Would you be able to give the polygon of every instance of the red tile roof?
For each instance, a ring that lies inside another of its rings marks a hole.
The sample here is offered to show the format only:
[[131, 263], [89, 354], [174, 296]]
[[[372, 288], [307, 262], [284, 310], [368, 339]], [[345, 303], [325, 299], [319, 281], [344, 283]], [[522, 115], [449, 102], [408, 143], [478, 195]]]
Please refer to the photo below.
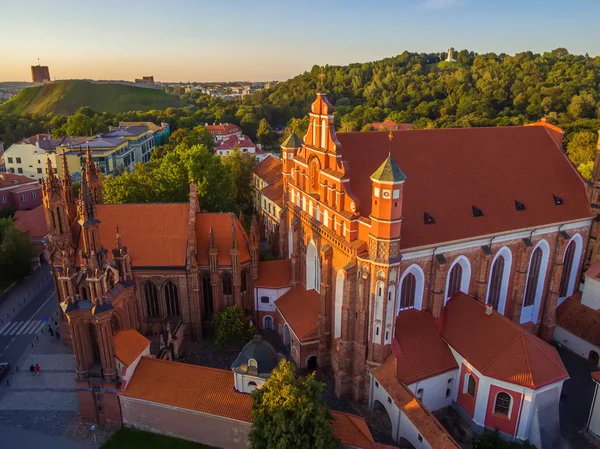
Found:
[[147, 338], [140, 334], [137, 330], [131, 329], [124, 330], [121, 330], [116, 333], [113, 338], [115, 353], [115, 357], [128, 368], [138, 358], [151, 343]]
[[569, 377], [556, 349], [502, 315], [494, 311], [490, 315], [486, 314], [485, 305], [462, 293], [458, 293], [448, 301], [443, 313], [443, 337], [449, 345], [484, 375], [497, 379], [535, 389], [563, 380]]
[[259, 262], [258, 269], [258, 278], [254, 283], [254, 287], [265, 288], [276, 288], [289, 287], [291, 282], [291, 259], [280, 259], [282, 260], [265, 261]]
[[19, 144], [34, 144], [45, 139], [51, 139], [53, 135], [45, 133], [40, 133], [42, 134], [38, 134], [25, 138], [24, 138], [15, 143]]
[[216, 150], [233, 150], [237, 143], [238, 148], [256, 148], [256, 146], [248, 137], [244, 135], [240, 139], [236, 134], [224, 140], [219, 142], [216, 146]]
[[282, 180], [279, 180], [274, 183], [268, 186], [261, 190], [260, 192], [280, 207], [283, 207], [283, 185]]
[[242, 129], [236, 125], [227, 123], [222, 123], [224, 124], [220, 124], [206, 125], [205, 127], [211, 134], [216, 136], [220, 135], [225, 136], [230, 134], [234, 134], [242, 131]]
[[240, 262], [244, 262], [250, 260], [250, 255], [248, 245], [248, 238], [245, 231], [234, 214], [228, 213], [199, 213], [196, 218], [197, 259], [199, 265], [209, 265], [209, 237], [210, 229], [212, 226], [215, 239], [215, 243], [218, 250], [218, 265], [231, 265], [231, 258], [230, 251], [232, 247], [232, 216], [235, 222], [237, 242], [240, 250]]
[[428, 311], [419, 311], [415, 309], [403, 311], [398, 315], [395, 327], [396, 331], [395, 340], [393, 344], [393, 352], [397, 359], [397, 375], [398, 379], [408, 385], [421, 380], [445, 373], [458, 368], [456, 361], [449, 348], [440, 335], [432, 314]]
[[97, 217], [101, 221], [100, 232], [100, 241], [103, 246], [110, 251], [114, 248], [117, 228], [118, 226], [123, 245], [128, 247], [131, 258], [132, 265], [136, 267], [182, 267], [186, 265], [188, 233], [189, 204], [131, 204], [97, 205]]
[[154, 402], [171, 406], [210, 414], [245, 422], [251, 422], [251, 406], [252, 400], [249, 394], [239, 393], [234, 390], [234, 375], [232, 371], [210, 368], [151, 358], [143, 357], [125, 391], [119, 393], [120, 396]]
[[582, 292], [578, 291], [572, 296], [563, 301], [556, 311], [557, 319], [557, 325], [588, 342], [596, 346], [600, 346], [600, 310], [595, 310], [581, 303]]
[[[412, 130], [393, 133], [391, 154], [400, 168], [407, 176], [403, 192], [402, 248], [407, 249], [499, 233], [588, 218], [593, 216], [585, 193], [584, 182], [545, 127], [512, 127]], [[371, 212], [371, 175], [387, 157], [390, 144], [386, 133], [338, 133], [342, 148], [342, 158], [348, 162], [351, 172], [349, 185], [361, 204], [356, 209], [366, 218]], [[436, 224], [424, 225], [424, 213], [431, 215]], [[483, 217], [473, 217], [472, 205], [483, 211]], [[516, 211], [515, 200], [525, 204], [526, 210]], [[544, 176], [531, 176], [533, 160], [537, 172]], [[564, 203], [556, 206], [552, 195], [560, 197]]]
[[410, 421], [431, 447], [437, 449], [447, 449], [451, 448], [458, 449], [460, 447], [431, 413], [414, 395], [406, 386], [397, 380], [395, 376], [396, 370], [396, 360], [392, 354], [386, 360], [383, 365], [372, 370], [371, 373], [392, 399], [395, 403], [397, 407], [401, 409]]
[[282, 162], [274, 157], [267, 157], [255, 167], [254, 174], [263, 180], [266, 184], [270, 185], [282, 179]]
[[378, 122], [370, 123], [374, 131], [380, 131], [383, 126], [387, 131], [408, 130], [414, 126], [410, 123], [396, 123], [389, 119], [387, 119], [383, 122]]
[[587, 276], [592, 277], [596, 279], [600, 279], [600, 259], [592, 264], [584, 274]]
[[36, 240], [44, 239], [48, 233], [47, 225], [45, 217], [45, 211], [43, 205], [41, 205], [30, 211], [18, 211], [15, 214], [15, 227], [28, 235], [31, 239]]
[[315, 290], [305, 290], [304, 286], [299, 286], [292, 289], [275, 301], [276, 306], [296, 335], [300, 341], [305, 341], [314, 340], [318, 335], [318, 317], [320, 310], [320, 294]]
[[600, 383], [600, 371], [596, 371], [596, 372], [591, 373], [591, 375], [594, 381], [598, 383]]
[[25, 184], [34, 185], [38, 183], [37, 180], [29, 178], [26, 176], [7, 173], [0, 173], [0, 188], [4, 187], [8, 187]]
[[[143, 357], [125, 391], [118, 393], [122, 397], [142, 400], [219, 416], [244, 422], [251, 423], [251, 411], [252, 399], [249, 394], [239, 393], [234, 390], [234, 373], [229, 370], [223, 370], [151, 358]], [[331, 411], [334, 418], [332, 425], [334, 436], [344, 444], [363, 449], [374, 449], [378, 448], [363, 418], [346, 413]]]

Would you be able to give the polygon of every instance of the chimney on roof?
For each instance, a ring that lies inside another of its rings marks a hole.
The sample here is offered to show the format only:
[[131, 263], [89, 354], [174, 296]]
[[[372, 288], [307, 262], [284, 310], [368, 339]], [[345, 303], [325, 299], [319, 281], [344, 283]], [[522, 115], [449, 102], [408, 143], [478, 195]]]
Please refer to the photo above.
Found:
[[486, 304], [485, 309], [485, 314], [487, 315], [491, 315], [493, 311], [493, 306], [490, 304]]

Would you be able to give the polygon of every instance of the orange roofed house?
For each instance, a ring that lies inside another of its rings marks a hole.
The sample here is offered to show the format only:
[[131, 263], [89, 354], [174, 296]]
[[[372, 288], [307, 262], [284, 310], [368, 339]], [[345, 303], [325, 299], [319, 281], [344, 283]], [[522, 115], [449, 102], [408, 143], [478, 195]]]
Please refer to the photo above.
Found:
[[308, 131], [302, 140], [294, 135], [282, 149], [282, 207], [279, 233], [280, 251], [288, 260], [269, 271], [289, 269], [289, 279], [278, 274], [276, 283], [261, 275], [254, 284], [260, 326], [275, 326], [298, 366], [332, 367], [337, 395], [349, 395], [356, 401], [383, 405], [390, 416], [396, 438], [405, 437], [416, 447], [422, 447], [424, 435], [418, 427], [419, 419], [407, 405], [413, 400], [432, 411], [452, 404], [478, 428], [498, 427], [508, 439], [530, 440], [539, 444], [555, 436], [558, 428], [557, 408], [563, 381], [568, 377], [555, 349], [547, 344], [555, 333], [557, 304], [577, 290], [582, 267], [597, 259], [597, 240], [587, 240], [598, 233], [584, 182], [561, 149], [562, 130], [543, 121], [530, 126], [458, 129], [408, 130], [386, 133], [335, 133], [332, 107], [324, 93], [319, 93], [310, 110]]
[[[114, 353], [125, 343], [134, 345], [136, 350], [148, 347], [147, 353], [166, 359], [174, 358], [183, 338], [201, 339], [203, 323], [226, 306], [234, 304], [245, 310], [253, 310], [253, 281], [258, 277], [258, 226], [255, 219], [250, 238], [232, 213], [202, 213], [199, 208], [194, 184], [190, 188], [190, 203], [176, 204], [103, 204], [98, 169], [88, 156], [88, 163], [83, 168], [80, 200], [75, 200], [68, 168], [65, 163], [63, 177], [59, 181], [49, 161], [46, 179], [42, 182], [42, 193], [47, 232], [47, 251], [53, 274], [61, 313], [60, 322], [63, 337], [73, 349], [76, 361], [77, 385], [81, 417], [102, 422], [121, 422], [119, 406], [115, 393], [119, 385], [127, 383], [133, 372], [131, 357], [118, 358]], [[121, 329], [138, 335], [124, 334], [118, 340], [114, 337]]]

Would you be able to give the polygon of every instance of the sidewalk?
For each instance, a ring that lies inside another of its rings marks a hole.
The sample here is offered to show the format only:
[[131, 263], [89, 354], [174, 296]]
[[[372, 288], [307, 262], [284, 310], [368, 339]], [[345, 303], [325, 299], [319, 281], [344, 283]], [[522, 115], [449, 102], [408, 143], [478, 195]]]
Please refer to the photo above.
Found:
[[0, 301], [0, 325], [14, 317], [40, 289], [46, 288], [54, 282], [50, 273], [50, 268], [47, 264], [42, 266], [35, 271], [28, 277], [20, 282], [11, 289], [6, 298]]

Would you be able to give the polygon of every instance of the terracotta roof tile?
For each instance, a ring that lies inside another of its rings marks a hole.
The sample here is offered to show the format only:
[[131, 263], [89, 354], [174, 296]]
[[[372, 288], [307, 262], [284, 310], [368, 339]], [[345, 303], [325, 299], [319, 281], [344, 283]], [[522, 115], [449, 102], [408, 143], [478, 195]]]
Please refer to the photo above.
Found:
[[595, 382], [600, 383], [600, 371], [596, 371], [591, 373], [592, 378]]
[[592, 277], [596, 279], [600, 279], [600, 259], [592, 264], [584, 274], [587, 276]]
[[143, 357], [125, 391], [119, 394], [120, 396], [139, 399], [215, 415], [244, 422], [251, 422], [251, 406], [252, 400], [250, 395], [234, 391], [234, 376], [233, 371], [210, 368], [151, 358]]
[[283, 184], [281, 179], [261, 190], [261, 193], [281, 207], [283, 207]]
[[410, 123], [396, 123], [389, 119], [387, 119], [383, 122], [376, 122], [370, 123], [374, 131], [380, 131], [382, 127], [385, 127], [387, 131], [392, 131], [409, 130], [414, 126]]
[[205, 127], [211, 134], [216, 136], [221, 135], [223, 136], [240, 132], [242, 132], [242, 129], [236, 125], [228, 123], [221, 124], [205, 125]]
[[254, 168], [254, 174], [260, 178], [269, 185], [274, 183], [282, 179], [282, 162], [274, 157], [269, 157], [265, 159]]
[[393, 400], [398, 408], [400, 408], [422, 436], [432, 448], [438, 449], [459, 448], [459, 446], [439, 422], [405, 385], [398, 381], [395, 376], [396, 368], [396, 358], [391, 354], [386, 360], [383, 365], [372, 370], [371, 373]]
[[396, 322], [396, 334], [392, 349], [398, 361], [397, 378], [408, 385], [418, 381], [451, 371], [458, 368], [456, 361], [449, 348], [440, 335], [432, 314], [428, 311], [419, 311], [415, 309], [400, 312]]
[[258, 278], [254, 283], [254, 287], [267, 288], [281, 288], [290, 286], [291, 280], [291, 259], [280, 259], [282, 260], [265, 261], [259, 262], [258, 271]]
[[216, 146], [216, 150], [232, 150], [237, 144], [238, 148], [257, 148], [256, 146], [247, 136], [243, 135], [241, 138], [236, 135], [234, 135], [224, 140], [221, 141], [220, 140]]
[[305, 290], [304, 286], [299, 286], [292, 289], [278, 299], [275, 304], [300, 341], [314, 340], [318, 335], [318, 317], [320, 310], [320, 294], [315, 290]]
[[334, 421], [332, 422], [333, 432], [336, 438], [343, 444], [359, 448], [370, 449], [374, 447], [375, 442], [364, 418], [351, 414], [335, 411], [331, 412], [334, 417]]
[[248, 238], [245, 231], [234, 214], [228, 213], [200, 213], [196, 215], [196, 235], [198, 251], [197, 258], [197, 262], [201, 265], [209, 265], [209, 237], [210, 229], [212, 226], [218, 253], [218, 264], [225, 266], [231, 265], [231, 258], [230, 251], [232, 247], [232, 234], [231, 230], [232, 216], [235, 221], [237, 242], [240, 250], [240, 262], [245, 262], [251, 259], [248, 246]]
[[[391, 155], [407, 177], [403, 191], [402, 249], [407, 249], [522, 229], [589, 218], [592, 214], [582, 179], [545, 127], [534, 126], [530, 127], [517, 126], [511, 127], [454, 129], [412, 130], [393, 133]], [[364, 216], [370, 215], [372, 183], [369, 177], [387, 157], [390, 145], [386, 133], [338, 133], [342, 148], [342, 158], [348, 162], [351, 172], [349, 187], [359, 200], [358, 211]], [[435, 225], [425, 225], [422, 218], [425, 211], [435, 218]], [[481, 209], [485, 215], [475, 218], [472, 214], [473, 204]], [[525, 204], [527, 210], [515, 211], [515, 199]], [[536, 170], [544, 176], [531, 176], [532, 161], [536, 161]], [[553, 194], [563, 199], [564, 203], [559, 206], [555, 205]]]
[[561, 327], [580, 338], [596, 346], [600, 346], [600, 310], [595, 310], [581, 303], [582, 292], [578, 291], [572, 296], [563, 301], [556, 311], [557, 319], [557, 325]]
[[25, 184], [36, 185], [37, 181], [22, 175], [18, 175], [9, 173], [0, 173], [0, 187], [8, 187]]
[[140, 334], [137, 330], [131, 329], [124, 330], [121, 330], [116, 333], [113, 338], [115, 353], [116, 358], [123, 364], [128, 367], [137, 359], [151, 343], [147, 338]]
[[162, 266], [177, 267], [182, 267], [186, 265], [188, 232], [189, 204], [133, 204], [97, 205], [97, 215], [101, 223], [99, 227], [100, 241], [103, 246], [110, 251], [115, 246], [116, 230], [118, 226], [123, 245], [128, 247], [133, 267], [158, 267]]
[[444, 310], [443, 336], [447, 343], [484, 375], [534, 389], [568, 378], [568, 374], [556, 349], [497, 312], [487, 315], [485, 311], [485, 305], [460, 292], [449, 300]]
[[34, 240], [38, 239], [42, 239], [47, 236], [48, 232], [43, 204], [30, 211], [18, 211], [15, 215], [15, 224], [16, 228], [29, 235], [30, 238]]

